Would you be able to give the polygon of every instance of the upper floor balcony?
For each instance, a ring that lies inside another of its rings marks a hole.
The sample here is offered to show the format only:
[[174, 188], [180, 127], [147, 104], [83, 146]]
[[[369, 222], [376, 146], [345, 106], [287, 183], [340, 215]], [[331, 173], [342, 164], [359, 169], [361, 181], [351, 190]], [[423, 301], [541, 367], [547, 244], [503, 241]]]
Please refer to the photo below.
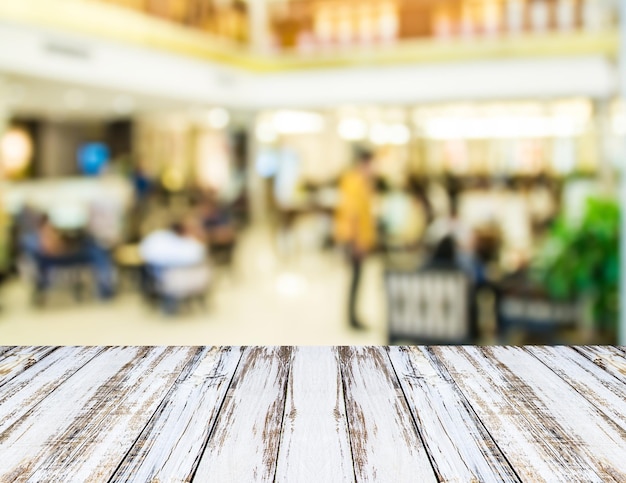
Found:
[[0, 20], [16, 21], [90, 34], [216, 61], [260, 72], [336, 66], [476, 60], [499, 58], [600, 54], [614, 56], [618, 48], [618, 0], [228, 0], [21, 0], [0, 3]]

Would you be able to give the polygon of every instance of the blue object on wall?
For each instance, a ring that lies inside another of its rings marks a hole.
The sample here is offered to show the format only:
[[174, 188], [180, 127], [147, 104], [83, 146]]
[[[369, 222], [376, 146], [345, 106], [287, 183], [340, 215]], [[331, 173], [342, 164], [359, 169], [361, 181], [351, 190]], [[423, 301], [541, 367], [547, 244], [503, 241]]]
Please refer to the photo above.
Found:
[[110, 156], [109, 148], [103, 143], [93, 142], [82, 145], [78, 150], [77, 156], [79, 168], [80, 168], [84, 175], [94, 176], [100, 174], [109, 162]]

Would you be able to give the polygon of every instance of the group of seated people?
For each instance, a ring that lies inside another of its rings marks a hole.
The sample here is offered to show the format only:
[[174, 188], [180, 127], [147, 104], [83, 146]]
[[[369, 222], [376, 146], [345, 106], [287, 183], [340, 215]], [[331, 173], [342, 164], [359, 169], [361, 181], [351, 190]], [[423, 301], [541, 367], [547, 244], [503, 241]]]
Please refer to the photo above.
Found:
[[[167, 227], [149, 231], [140, 239], [137, 248], [143, 266], [142, 289], [157, 294], [167, 312], [175, 312], [181, 300], [192, 297], [201, 297], [207, 292], [211, 277], [209, 254], [215, 246], [216, 253], [227, 249], [231, 251], [234, 244], [235, 230], [226, 210], [212, 199], [198, 201], [184, 216], [177, 218], [170, 217], [171, 221]], [[124, 244], [122, 239], [114, 243], [103, 243], [91, 228], [91, 224], [71, 229], [60, 227], [48, 215], [26, 206], [17, 218], [17, 239], [21, 252], [32, 268], [37, 303], [54, 282], [55, 270], [76, 269], [77, 273], [88, 269], [91, 273], [98, 296], [104, 300], [112, 299], [116, 291], [117, 273], [113, 254], [116, 248]]]
[[[39, 297], [50, 286], [52, 270], [61, 268], [87, 267], [91, 268], [99, 295], [103, 299], [110, 299], [114, 294], [114, 268], [109, 251], [98, 242], [88, 230], [78, 229], [64, 231], [55, 226], [48, 215], [25, 211], [22, 215], [21, 233], [19, 235], [19, 243], [23, 254], [32, 262], [35, 273], [35, 283], [36, 293]], [[26, 217], [30, 218], [29, 222], [24, 223]]]

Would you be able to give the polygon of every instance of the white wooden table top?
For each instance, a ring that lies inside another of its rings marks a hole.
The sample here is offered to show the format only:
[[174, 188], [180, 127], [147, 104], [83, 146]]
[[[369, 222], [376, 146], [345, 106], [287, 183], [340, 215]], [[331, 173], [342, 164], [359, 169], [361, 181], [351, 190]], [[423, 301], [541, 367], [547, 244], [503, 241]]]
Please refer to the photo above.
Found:
[[626, 349], [615, 347], [465, 347], [366, 347], [105, 347], [0, 347], [0, 481], [100, 482], [115, 481], [163, 482], [237, 482], [260, 481], [301, 482], [557, 481], [626, 482]]

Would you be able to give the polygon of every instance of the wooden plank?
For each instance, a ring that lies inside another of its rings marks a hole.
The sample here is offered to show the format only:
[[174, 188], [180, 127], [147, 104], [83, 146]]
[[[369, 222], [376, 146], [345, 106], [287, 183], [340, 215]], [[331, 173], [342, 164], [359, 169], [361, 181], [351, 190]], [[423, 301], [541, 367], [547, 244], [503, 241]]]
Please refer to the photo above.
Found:
[[[184, 367], [190, 361], [197, 349], [186, 347], [153, 347], [136, 362], [130, 372], [116, 382], [113, 390], [99, 398], [98, 392], [90, 401], [91, 408], [75, 417], [70, 426], [61, 433], [54, 436], [54, 446], [46, 448], [36, 471], [31, 474], [29, 479], [33, 481], [62, 481], [71, 476], [72, 481], [101, 481], [109, 477], [131, 447]], [[100, 387], [106, 391], [111, 384], [108, 383]]]
[[[115, 347], [107, 349], [76, 372], [25, 416], [5, 430], [0, 436], [0, 452], [2, 459], [0, 481], [24, 481], [53, 453], [65, 461], [68, 455], [60, 452], [68, 451], [73, 454], [75, 447], [74, 439], [89, 426], [102, 422], [103, 411], [108, 418], [115, 408], [122, 414], [125, 408], [116, 406], [119, 400], [118, 391], [131, 383], [136, 383], [141, 377], [141, 371], [147, 368], [145, 362], [152, 362], [156, 358], [153, 349], [136, 347]], [[55, 481], [63, 481], [68, 475], [51, 479]]]
[[56, 347], [44, 347], [28, 346], [26, 347], [17, 347], [5, 353], [0, 360], [0, 386], [4, 385], [13, 378], [38, 362], [56, 349]]
[[527, 481], [626, 481], [626, 433], [540, 361], [521, 348], [507, 347], [439, 347], [432, 350], [445, 365], [522, 480]]
[[614, 347], [606, 346], [579, 346], [574, 349], [590, 360], [595, 364], [609, 373], [623, 383], [626, 383], [626, 358], [623, 352]]
[[195, 481], [214, 481], [218, 482], [237, 481], [272, 481], [275, 476], [276, 462], [284, 412], [286, 389], [291, 358], [292, 349], [287, 347], [253, 347], [245, 351], [222, 409], [219, 414], [218, 421], [194, 476]]
[[190, 481], [213, 428], [226, 393], [242, 355], [242, 348], [214, 348], [202, 348], [193, 361], [183, 372], [162, 402], [153, 417], [120, 465], [110, 481]]
[[63, 347], [58, 349], [33, 366], [31, 370], [19, 374], [0, 389], [0, 434], [16, 423], [62, 384], [68, 378], [104, 349], [100, 347]]
[[383, 482], [404, 481], [437, 481], [434, 472], [423, 444], [417, 432], [408, 407], [386, 352], [383, 348], [369, 347], [343, 347], [338, 349], [341, 363], [351, 444], [356, 478], [359, 482], [379, 481]]
[[295, 347], [289, 378], [283, 428], [279, 450], [275, 482], [351, 482], [355, 481], [347, 424], [340, 369], [336, 351], [329, 347]]
[[14, 346], [0, 346], [0, 363], [2, 360], [2, 356], [7, 352], [14, 349], [16, 347]]
[[390, 347], [388, 351], [406, 398], [438, 477], [439, 481], [454, 482], [467, 482], [471, 481], [496, 482], [519, 481], [518, 477], [467, 401], [462, 395], [443, 366], [427, 348], [410, 348]]
[[626, 431], [626, 384], [621, 384], [610, 374], [570, 347], [528, 347], [526, 350], [536, 357], [572, 386], [580, 394], [620, 427]]

